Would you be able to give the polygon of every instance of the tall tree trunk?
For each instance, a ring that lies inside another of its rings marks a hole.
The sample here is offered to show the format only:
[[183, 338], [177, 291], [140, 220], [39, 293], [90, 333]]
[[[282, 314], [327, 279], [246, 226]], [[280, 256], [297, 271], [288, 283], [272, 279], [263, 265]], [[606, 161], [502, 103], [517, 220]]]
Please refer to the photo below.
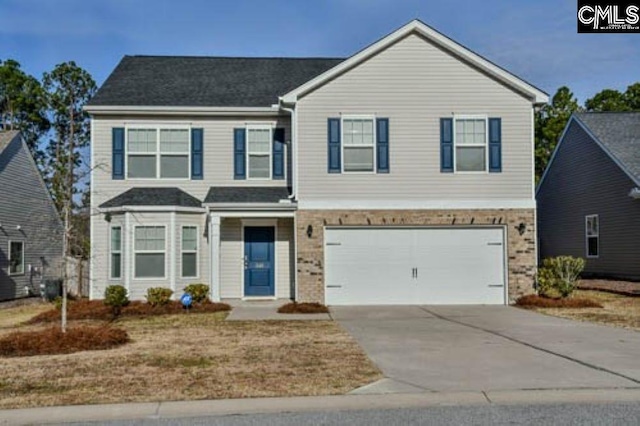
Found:
[[63, 262], [64, 268], [63, 292], [62, 307], [62, 332], [66, 334], [67, 320], [67, 296], [69, 285], [68, 263], [72, 252], [71, 245], [73, 241], [72, 234], [72, 229], [71, 218], [73, 202], [74, 170], [74, 116], [73, 101], [69, 107], [70, 120], [69, 125], [69, 129], [68, 154], [66, 192], [64, 195], [65, 206], [64, 211], [64, 227], [65, 231], [64, 240], [64, 258]]

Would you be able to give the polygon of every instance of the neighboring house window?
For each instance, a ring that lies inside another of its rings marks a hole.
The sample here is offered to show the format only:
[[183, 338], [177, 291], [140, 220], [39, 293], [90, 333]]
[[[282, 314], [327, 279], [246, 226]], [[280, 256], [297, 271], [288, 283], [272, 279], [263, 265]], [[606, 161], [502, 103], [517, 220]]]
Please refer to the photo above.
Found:
[[189, 179], [190, 148], [189, 129], [136, 129], [132, 128], [127, 130], [127, 177], [133, 179]]
[[165, 226], [136, 226], [134, 238], [134, 278], [161, 278], [165, 277], [165, 253], [166, 249], [165, 240]]
[[271, 127], [265, 126], [252, 126], [247, 128], [247, 167], [249, 179], [271, 179], [271, 173], [272, 137], [272, 131]]
[[589, 215], [585, 217], [586, 235], [586, 245], [587, 257], [599, 257], [599, 215]]
[[487, 122], [486, 118], [455, 118], [455, 170], [458, 172], [482, 172], [487, 170]]
[[25, 269], [24, 258], [24, 242], [18, 241], [9, 241], [9, 275], [17, 275], [24, 274]]
[[110, 276], [111, 279], [120, 279], [122, 276], [122, 228], [119, 226], [115, 226], [111, 228], [111, 244], [110, 249], [111, 253]]
[[181, 244], [182, 256], [182, 271], [181, 276], [184, 278], [194, 278], [198, 276], [198, 228], [195, 226], [182, 226], [182, 240]]
[[374, 118], [353, 118], [345, 117], [342, 121], [342, 126], [343, 172], [373, 172], [375, 161], [375, 135]]

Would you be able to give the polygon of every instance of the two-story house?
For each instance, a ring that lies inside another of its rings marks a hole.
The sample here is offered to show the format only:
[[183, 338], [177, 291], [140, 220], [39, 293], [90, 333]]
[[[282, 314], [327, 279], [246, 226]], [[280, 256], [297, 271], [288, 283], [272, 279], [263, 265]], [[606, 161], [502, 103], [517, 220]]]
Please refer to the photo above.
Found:
[[533, 169], [533, 107], [548, 101], [547, 94], [419, 21], [413, 21], [348, 58], [251, 58], [126, 56], [86, 108], [92, 117], [92, 208], [91, 297], [101, 298], [107, 284], [124, 283], [133, 299], [141, 299], [149, 286], [165, 286], [180, 292], [187, 283], [200, 282], [210, 284], [212, 299], [288, 298], [332, 304], [414, 304], [461, 303], [503, 304], [532, 291], [536, 264], [535, 211]]

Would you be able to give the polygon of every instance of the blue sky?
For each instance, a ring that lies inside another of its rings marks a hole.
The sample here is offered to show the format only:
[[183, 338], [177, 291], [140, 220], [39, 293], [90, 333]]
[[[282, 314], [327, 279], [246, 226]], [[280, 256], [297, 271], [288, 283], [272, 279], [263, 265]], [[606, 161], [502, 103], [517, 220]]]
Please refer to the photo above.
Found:
[[484, 0], [480, 1], [432, 0], [323, 0], [303, 1], [263, 0], [259, 1], [171, 0], [0, 0], [0, 59], [17, 59], [26, 71], [38, 77], [62, 61], [74, 60], [92, 74], [100, 85], [124, 54], [240, 56], [348, 56], [413, 19], [418, 18], [454, 39], [552, 94], [559, 86], [568, 85], [582, 102], [603, 88], [625, 90], [628, 85], [640, 80], [640, 34], [576, 34], [576, 0]]

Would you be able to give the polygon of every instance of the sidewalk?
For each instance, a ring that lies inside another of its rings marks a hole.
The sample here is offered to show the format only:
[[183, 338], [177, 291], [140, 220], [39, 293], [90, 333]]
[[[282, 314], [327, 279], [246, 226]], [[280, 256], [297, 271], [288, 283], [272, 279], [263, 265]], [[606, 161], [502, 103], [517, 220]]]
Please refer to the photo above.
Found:
[[50, 423], [177, 418], [294, 412], [320, 412], [324, 411], [411, 408], [451, 405], [528, 404], [586, 403], [640, 402], [640, 389], [578, 389], [574, 390], [529, 390], [473, 392], [446, 392], [363, 395], [275, 398], [234, 399], [220, 400], [93, 405], [58, 407], [48, 407], [13, 410], [0, 410], [0, 425], [52, 424]]

